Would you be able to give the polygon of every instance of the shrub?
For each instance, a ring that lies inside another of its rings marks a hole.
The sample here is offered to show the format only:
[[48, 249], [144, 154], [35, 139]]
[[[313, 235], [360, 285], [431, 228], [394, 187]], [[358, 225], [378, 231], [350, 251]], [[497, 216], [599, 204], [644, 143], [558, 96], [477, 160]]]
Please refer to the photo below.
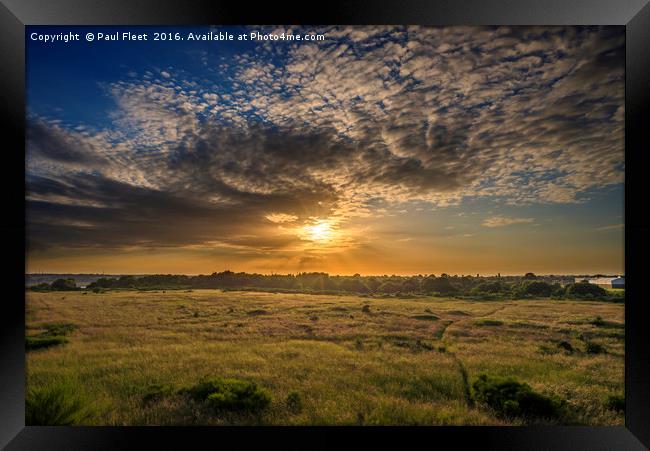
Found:
[[596, 318], [590, 321], [590, 324], [595, 325], [593, 326], [601, 327], [605, 325], [606, 324], [602, 317], [600, 316], [596, 316]]
[[249, 311], [247, 313], [248, 316], [256, 316], [268, 314], [269, 312], [263, 309], [257, 309]]
[[391, 281], [387, 281], [383, 283], [377, 288], [377, 292], [382, 293], [389, 294], [393, 294], [399, 292], [401, 289], [401, 284]]
[[507, 284], [500, 281], [485, 281], [487, 282], [482, 282], [472, 289], [472, 292], [476, 294], [488, 293], [492, 294], [497, 293], [508, 293], [511, 287]]
[[290, 411], [297, 413], [302, 410], [302, 401], [299, 393], [292, 390], [288, 395], [286, 399], [286, 404]]
[[428, 277], [423, 280], [422, 285], [422, 289], [426, 292], [436, 292], [442, 294], [446, 294], [454, 292], [455, 290], [454, 286], [450, 282], [448, 277], [441, 277], [437, 278], [433, 277]]
[[66, 291], [77, 290], [77, 288], [75, 280], [71, 278], [66, 279], [58, 279], [53, 282], [50, 286], [52, 290], [62, 291]]
[[142, 399], [143, 404], [146, 405], [156, 402], [167, 396], [173, 395], [173, 388], [169, 385], [155, 384], [148, 387], [143, 396]]
[[366, 313], [370, 313], [370, 306], [368, 305], [364, 305], [362, 308], [362, 312]]
[[537, 280], [529, 281], [523, 283], [522, 288], [522, 293], [526, 295], [548, 297], [553, 293], [554, 289], [553, 285], [546, 282]]
[[45, 283], [39, 283], [39, 284], [31, 286], [29, 289], [33, 291], [37, 291], [42, 292], [47, 291], [51, 291], [51, 287], [49, 284]]
[[40, 326], [46, 329], [46, 333], [50, 335], [66, 335], [70, 333], [76, 329], [76, 325], [69, 323], [45, 323]]
[[566, 341], [562, 341], [557, 344], [557, 347], [569, 353], [573, 353], [573, 349], [572, 344]]
[[579, 282], [581, 283], [576, 283], [570, 284], [566, 286], [566, 295], [570, 297], [590, 297], [601, 298], [607, 296], [607, 291], [601, 287], [597, 285], [589, 283]]
[[340, 289], [344, 291], [358, 293], [367, 293], [369, 290], [367, 286], [360, 280], [355, 278], [347, 278], [342, 280], [339, 286]]
[[473, 385], [473, 397], [478, 402], [484, 403], [495, 411], [498, 415], [506, 417], [521, 417], [526, 419], [539, 418], [556, 418], [563, 415], [566, 402], [555, 397], [546, 396], [536, 392], [527, 384], [519, 382], [512, 378], [500, 378], [481, 374]]
[[415, 293], [420, 291], [420, 283], [418, 279], [416, 278], [409, 278], [405, 280], [404, 280], [401, 286], [400, 291], [404, 293]]
[[30, 336], [26, 337], [26, 350], [30, 351], [33, 350], [46, 348], [67, 343], [68, 341], [64, 336], [76, 329], [76, 325], [69, 323], [47, 323], [40, 326], [46, 329], [45, 332], [35, 336]]
[[480, 319], [475, 322], [476, 325], [489, 326], [498, 326], [503, 325], [503, 322], [499, 320], [491, 319]]
[[30, 336], [26, 337], [26, 350], [28, 351], [46, 348], [50, 347], [64, 344], [69, 341], [63, 336], [59, 336], [43, 335], [41, 336]]
[[186, 391], [195, 401], [204, 401], [216, 411], [225, 410], [250, 411], [250, 412], [263, 410], [269, 405], [271, 400], [268, 394], [254, 383], [232, 378], [224, 378], [216, 377], [203, 380], [196, 385], [184, 391]]
[[543, 354], [554, 354], [558, 352], [557, 348], [552, 347], [547, 344], [541, 344], [538, 349], [539, 352]]
[[605, 405], [608, 409], [613, 410], [625, 412], [625, 397], [622, 395], [609, 395], [606, 400]]
[[597, 343], [592, 342], [588, 342], [587, 344], [586, 342], [586, 348], [585, 352], [589, 354], [597, 354], [606, 353], [606, 349], [604, 346]]
[[440, 320], [439, 319], [439, 317], [435, 315], [431, 314], [427, 315], [414, 315], [412, 318], [419, 320], [432, 321]]
[[66, 426], [80, 424], [94, 418], [94, 413], [91, 407], [79, 393], [78, 388], [69, 383], [60, 383], [31, 389], [26, 393], [25, 408], [25, 419], [26, 425], [35, 425], [44, 426], [61, 425]]

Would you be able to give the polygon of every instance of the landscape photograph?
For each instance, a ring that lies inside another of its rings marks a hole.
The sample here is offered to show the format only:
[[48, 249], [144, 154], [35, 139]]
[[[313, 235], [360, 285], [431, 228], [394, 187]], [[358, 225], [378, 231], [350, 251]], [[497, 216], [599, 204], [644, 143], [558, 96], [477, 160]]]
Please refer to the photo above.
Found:
[[27, 425], [198, 426], [423, 426], [624, 425], [625, 295], [624, 235], [625, 129], [625, 27], [619, 26], [329, 26], [96, 27], [26, 26], [26, 117], [25, 420]]

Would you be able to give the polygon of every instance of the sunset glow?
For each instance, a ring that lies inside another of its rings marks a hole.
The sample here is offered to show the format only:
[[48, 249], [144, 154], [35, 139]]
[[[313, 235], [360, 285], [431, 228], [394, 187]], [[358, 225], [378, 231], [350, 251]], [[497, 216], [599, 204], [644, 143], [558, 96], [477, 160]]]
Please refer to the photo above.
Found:
[[313, 241], [322, 242], [326, 242], [331, 240], [333, 236], [333, 232], [331, 224], [324, 220], [319, 220], [314, 224], [305, 226], [304, 230], [309, 239]]
[[[77, 43], [55, 46], [29, 41], [27, 72], [27, 271], [46, 272], [177, 273], [198, 274], [227, 269], [265, 273], [319, 270], [336, 274], [507, 273], [623, 273], [624, 115], [624, 27], [323, 27], [260, 27], [260, 32], [317, 32], [327, 38], [318, 42], [194, 41]], [[206, 33], [207, 27], [179, 28], [179, 33]], [[234, 35], [246, 28], [221, 27]]]

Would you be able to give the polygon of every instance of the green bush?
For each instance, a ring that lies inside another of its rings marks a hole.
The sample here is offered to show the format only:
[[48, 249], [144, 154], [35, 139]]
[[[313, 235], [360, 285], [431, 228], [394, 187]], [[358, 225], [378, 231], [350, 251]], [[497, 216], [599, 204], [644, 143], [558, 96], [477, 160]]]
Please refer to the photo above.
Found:
[[545, 297], [549, 297], [553, 294], [554, 290], [554, 286], [544, 281], [535, 280], [533, 281], [528, 281], [523, 283], [521, 288], [521, 292], [525, 295]]
[[216, 411], [225, 410], [247, 411], [251, 412], [263, 410], [270, 404], [271, 400], [270, 396], [264, 390], [260, 388], [254, 383], [232, 378], [224, 378], [216, 377], [201, 380], [197, 385], [185, 390], [195, 401], [204, 401]]
[[525, 419], [542, 418], [551, 419], [561, 417], [564, 413], [566, 402], [555, 397], [546, 396], [536, 392], [527, 384], [519, 382], [512, 378], [500, 378], [481, 374], [473, 385], [473, 397], [477, 402], [484, 403], [495, 411], [499, 416], [508, 417], [520, 417]]
[[66, 279], [58, 279], [53, 282], [50, 286], [52, 290], [61, 291], [73, 291], [78, 289], [75, 280], [71, 278]]
[[431, 276], [424, 279], [422, 283], [422, 288], [426, 293], [436, 292], [442, 294], [447, 294], [451, 293], [455, 291], [455, 287], [451, 283], [448, 277], [439, 277], [437, 278]]
[[339, 289], [349, 292], [358, 293], [366, 293], [369, 291], [367, 286], [360, 280], [352, 278], [347, 278], [342, 280], [339, 286]]
[[64, 344], [69, 341], [63, 336], [41, 335], [43, 336], [30, 336], [26, 337], [26, 342], [25, 346], [27, 351], [42, 349], [50, 347]]
[[601, 287], [597, 285], [589, 283], [579, 282], [581, 283], [576, 283], [570, 284], [566, 286], [566, 295], [570, 297], [575, 297], [579, 298], [583, 297], [602, 298], [607, 296], [607, 291]]
[[586, 348], [585, 352], [589, 354], [600, 354], [605, 353], [607, 352], [605, 347], [597, 343], [591, 342], [587, 342], [586, 344]]
[[596, 316], [596, 318], [590, 321], [590, 324], [599, 327], [605, 326], [606, 323], [605, 322], [601, 316]]
[[46, 348], [67, 343], [69, 341], [64, 336], [76, 329], [76, 325], [69, 323], [47, 323], [40, 326], [46, 330], [38, 335], [26, 337], [26, 349], [28, 351]]
[[49, 284], [45, 283], [39, 283], [28, 288], [33, 291], [44, 292], [51, 291], [51, 288]]
[[402, 287], [400, 283], [394, 282], [389, 280], [383, 283], [378, 287], [376, 291], [379, 293], [388, 294], [394, 294], [400, 291]]
[[143, 396], [142, 399], [143, 404], [146, 405], [159, 401], [164, 397], [169, 396], [173, 394], [173, 388], [169, 385], [155, 384], [148, 387]]
[[496, 280], [498, 281], [486, 281], [480, 283], [471, 290], [475, 294], [485, 294], [483, 293], [493, 294], [510, 293], [511, 286], [503, 282]]
[[605, 405], [608, 409], [613, 410], [625, 412], [625, 397], [622, 395], [609, 395], [606, 400]]
[[80, 424], [86, 422], [94, 417], [94, 412], [88, 402], [79, 393], [78, 387], [68, 383], [60, 382], [54, 384], [30, 389], [27, 393], [25, 402], [26, 412], [25, 421], [27, 425], [51, 426], [56, 425], [66, 426]]
[[75, 330], [77, 326], [71, 323], [46, 323], [39, 326], [46, 329], [46, 334], [53, 335], [66, 335], [70, 333]]
[[286, 400], [286, 404], [290, 411], [294, 413], [299, 413], [302, 409], [302, 400], [298, 392], [293, 391], [288, 394]]
[[494, 319], [480, 319], [476, 321], [475, 322], [476, 325], [485, 326], [498, 326], [503, 325], [503, 321], [498, 320]]
[[427, 315], [415, 315], [412, 317], [413, 319], [429, 321], [436, 321], [440, 319], [438, 316], [431, 314]]

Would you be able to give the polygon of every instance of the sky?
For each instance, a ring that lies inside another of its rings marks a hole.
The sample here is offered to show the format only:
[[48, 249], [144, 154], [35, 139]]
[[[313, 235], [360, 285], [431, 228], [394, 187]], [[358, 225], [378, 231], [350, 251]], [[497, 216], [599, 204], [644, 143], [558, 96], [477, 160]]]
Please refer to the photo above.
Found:
[[[267, 274], [324, 271], [333, 274], [539, 274], [624, 274], [624, 27], [443, 27], [389, 26], [337, 27], [30, 27], [26, 29], [27, 102], [26, 179], [27, 229], [27, 272], [140, 274], [157, 273], [207, 274], [226, 269]], [[253, 31], [271, 34], [323, 34], [323, 41], [238, 41], [236, 37]], [[120, 33], [148, 34], [148, 41], [85, 41], [86, 32]], [[47, 42], [29, 39], [32, 33], [46, 34], [80, 33], [81, 41]], [[188, 41], [187, 35], [212, 33], [233, 33], [234, 41]], [[178, 33], [183, 40], [153, 41], [154, 32]]]

